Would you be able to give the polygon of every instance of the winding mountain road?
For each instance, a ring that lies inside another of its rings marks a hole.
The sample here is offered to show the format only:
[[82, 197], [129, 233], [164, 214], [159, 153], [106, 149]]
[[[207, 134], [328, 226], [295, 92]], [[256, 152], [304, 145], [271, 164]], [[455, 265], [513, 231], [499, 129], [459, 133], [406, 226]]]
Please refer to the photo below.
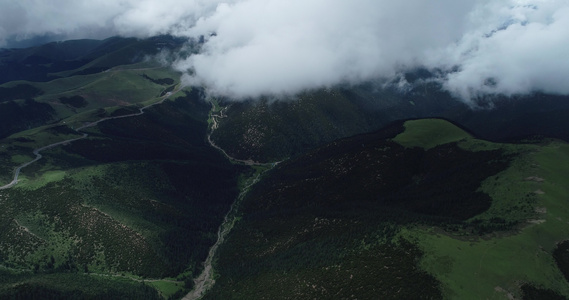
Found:
[[[217, 232], [217, 239], [215, 243], [210, 249], [204, 265], [204, 269], [200, 275], [194, 279], [195, 288], [182, 299], [186, 300], [191, 300], [200, 299], [214, 284], [212, 262], [219, 246], [224, 242], [227, 235], [231, 230], [236, 220], [235, 214], [237, 209], [236, 207], [240, 202], [249, 190], [249, 188], [259, 181], [260, 175], [258, 174], [255, 178], [251, 178], [249, 182], [241, 191], [237, 198], [231, 206]], [[34, 159], [15, 168], [13, 180], [9, 183], [0, 187], [0, 190], [9, 189], [17, 184], [19, 175], [22, 169], [41, 159], [43, 156], [39, 153], [45, 150], [86, 138], [88, 134], [83, 132], [81, 137], [74, 138], [58, 142], [33, 150], [33, 154], [37, 156]], [[243, 160], [232, 157], [224, 150], [215, 144], [211, 139], [211, 135], [218, 126], [218, 118], [225, 118], [224, 112], [225, 108], [221, 110], [219, 115], [213, 113], [214, 107], [212, 102], [212, 111], [211, 115], [213, 123], [207, 138], [210, 145], [224, 154], [230, 161], [247, 165], [262, 165], [272, 167], [281, 162], [269, 163], [261, 163], [250, 160]], [[76, 132], [81, 133], [80, 131], [86, 128], [93, 127], [102, 122], [110, 120], [139, 116], [144, 114], [145, 110], [153, 106], [163, 103], [167, 98], [181, 90], [183, 87], [179, 87], [163, 96], [161, 100], [152, 104], [139, 108], [139, 112], [120, 116], [110, 117], [103, 118], [97, 121], [89, 123], [75, 129]]]
[[[33, 150], [33, 153], [36, 157], [31, 161], [25, 163], [17, 167], [14, 171], [14, 176], [12, 181], [4, 186], [0, 186], [0, 190], [8, 189], [13, 187], [18, 183], [18, 179], [22, 169], [41, 159], [43, 156], [39, 153], [45, 150], [86, 138], [88, 135], [87, 133], [83, 133], [81, 137], [66, 140], [58, 142]], [[163, 103], [164, 101], [172, 95], [177, 93], [183, 87], [178, 87], [172, 91], [161, 97], [161, 100], [152, 104], [139, 108], [139, 112], [134, 113], [120, 116], [110, 117], [103, 118], [97, 121], [86, 124], [74, 130], [77, 132], [80, 133], [80, 131], [86, 128], [93, 127], [97, 125], [102, 122], [110, 120], [139, 116], [143, 114], [147, 108]]]
[[224, 115], [224, 110], [228, 110], [228, 107], [225, 107], [220, 110], [219, 115], [213, 113], [215, 106], [213, 102], [211, 102], [212, 106], [212, 110], [211, 117], [213, 123], [210, 131], [207, 136], [208, 141], [211, 146], [223, 153], [225, 157], [234, 162], [243, 164], [251, 166], [273, 166], [281, 162], [269, 163], [264, 163], [253, 161], [252, 159], [246, 160], [238, 159], [229, 155], [225, 150], [215, 144], [211, 138], [213, 131], [218, 128], [219, 124], [218, 118], [224, 118], [228, 116]]

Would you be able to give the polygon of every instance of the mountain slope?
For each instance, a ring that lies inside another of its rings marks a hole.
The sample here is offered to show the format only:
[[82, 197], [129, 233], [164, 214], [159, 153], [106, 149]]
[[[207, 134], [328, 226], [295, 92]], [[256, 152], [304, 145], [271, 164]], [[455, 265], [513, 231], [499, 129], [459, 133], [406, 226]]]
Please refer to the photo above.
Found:
[[478, 108], [471, 108], [441, 89], [439, 84], [418, 81], [408, 90], [403, 91], [377, 83], [369, 83], [353, 86], [309, 91], [288, 99], [235, 102], [219, 99], [220, 105], [226, 107], [225, 116], [219, 123], [219, 127], [212, 136], [215, 143], [237, 158], [266, 162], [283, 160], [337, 139], [377, 130], [396, 120], [437, 117], [450, 120], [481, 137], [493, 141], [505, 141], [535, 135], [559, 138], [569, 141], [567, 112], [569, 108], [569, 102], [566, 96], [547, 95], [538, 93], [513, 99], [502, 97], [486, 99], [487, 103]]
[[73, 75], [81, 75], [97, 73], [119, 65], [126, 65], [140, 62], [148, 55], [153, 55], [164, 49], [174, 49], [179, 47], [183, 44], [184, 40], [179, 39], [168, 36], [160, 36], [142, 40], [131, 38], [114, 37], [103, 40], [76, 40], [61, 42], [54, 42], [35, 47], [20, 49], [0, 49], [0, 69], [4, 70], [0, 74], [0, 84], [11, 81], [22, 80], [42, 82]]
[[305, 92], [293, 98], [275, 101], [262, 101], [226, 102], [220, 99], [220, 104], [227, 107], [226, 118], [221, 119], [219, 127], [212, 136], [214, 142], [239, 159], [251, 159], [259, 161], [276, 161], [295, 156], [315, 147], [340, 138], [377, 130], [396, 120], [437, 116], [441, 116], [450, 111], [463, 111], [468, 109], [465, 105], [453, 99], [447, 94], [440, 92], [435, 86], [431, 86], [432, 93], [426, 98], [409, 97], [397, 90], [381, 87], [380, 83], [369, 83], [356, 86], [340, 87]]
[[[210, 246], [215, 242], [215, 233], [230, 205], [237, 196], [238, 177], [246, 168], [230, 164], [224, 157], [208, 144], [206, 139], [209, 104], [205, 103], [199, 90], [182, 93], [175, 99], [147, 109], [143, 115], [108, 120], [86, 130], [90, 136], [66, 145], [42, 151], [43, 158], [23, 170], [16, 186], [0, 191], [1, 222], [0, 247], [0, 264], [7, 269], [8, 274], [23, 273], [19, 280], [12, 280], [0, 285], [0, 297], [21, 293], [14, 286], [25, 285], [32, 291], [66, 291], [57, 282], [68, 280], [74, 273], [82, 282], [90, 282], [90, 276], [109, 278], [98, 283], [100, 288], [91, 290], [75, 285], [71, 293], [90, 295], [98, 295], [107, 288], [113, 287], [116, 280], [129, 280], [128, 286], [144, 278], [172, 278], [161, 283], [172, 285], [174, 292], [192, 286], [192, 277], [200, 271]], [[70, 121], [65, 124], [41, 128], [4, 139], [0, 155], [4, 167], [26, 162], [36, 146], [73, 138], [80, 135], [70, 128], [74, 122]], [[139, 111], [130, 106], [108, 111], [110, 116], [120, 116]], [[138, 298], [147, 286], [137, 284], [129, 297]], [[119, 290], [113, 290], [112, 298], [122, 294]], [[3, 175], [12, 175], [8, 167]], [[100, 118], [107, 116], [105, 110]]]
[[[501, 237], [517, 236], [516, 230], [538, 215], [534, 210], [539, 200], [538, 195], [531, 193], [536, 183], [531, 178], [525, 181], [522, 177], [542, 169], [526, 169], [533, 151], [541, 151], [540, 146], [495, 144], [476, 139], [448, 122], [440, 120], [419, 120], [395, 124], [378, 132], [339, 140], [279, 165], [250, 192], [241, 205], [242, 218], [223, 247], [216, 266], [219, 276], [207, 299], [241, 299], [267, 297], [273, 299], [312, 298], [326, 299], [353, 298], [372, 299], [465, 298], [481, 295], [500, 298], [494, 287], [521, 296], [519, 282], [540, 286], [537, 293], [561, 293], [568, 296], [569, 283], [560, 278], [547, 284], [534, 275], [549, 277], [558, 275], [560, 270], [548, 265], [534, 270], [530, 276], [525, 270], [496, 279], [500, 271], [492, 267], [483, 268], [482, 282], [472, 277], [471, 269], [453, 268], [478, 256], [478, 252], [463, 252], [457, 257], [455, 249], [476, 249], [488, 243], [501, 243], [513, 248], [517, 245]], [[539, 243], [549, 250], [555, 245], [552, 240], [569, 237], [567, 230], [561, 230], [520, 251], [529, 256], [539, 250]], [[513, 271], [518, 260], [499, 250], [487, 249], [485, 255], [506, 261]], [[553, 261], [551, 250], [539, 257], [541, 263]], [[457, 276], [461, 277], [462, 290], [458, 290], [454, 283]], [[442, 235], [447, 243], [433, 244]], [[422, 142], [414, 136], [426, 136]], [[472, 290], [479, 283], [480, 291]], [[543, 224], [531, 228], [545, 228]], [[519, 237], [525, 238], [526, 230]]]

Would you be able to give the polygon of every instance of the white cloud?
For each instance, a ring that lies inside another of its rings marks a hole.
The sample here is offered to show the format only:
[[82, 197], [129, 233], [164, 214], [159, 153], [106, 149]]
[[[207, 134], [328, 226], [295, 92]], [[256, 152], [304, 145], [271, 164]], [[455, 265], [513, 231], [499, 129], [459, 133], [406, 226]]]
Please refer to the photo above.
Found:
[[501, 30], [484, 32], [475, 30], [463, 36], [461, 40], [440, 53], [442, 58], [430, 66], [459, 66], [459, 71], [448, 75], [443, 82], [447, 89], [464, 99], [470, 99], [487, 94], [502, 94], [506, 95], [523, 94], [535, 91], [557, 94], [569, 94], [569, 3], [562, 1], [541, 1], [537, 6], [518, 5], [509, 8], [510, 15], [505, 18], [495, 20], [494, 27]]
[[65, 35], [73, 37], [88, 37], [93, 32], [106, 31], [108, 35], [120, 34], [128, 36], [148, 37], [159, 34], [172, 33], [178, 29], [190, 27], [203, 12], [214, 10], [219, 1], [211, 0], [106, 0], [52, 0], [48, 1], [40, 0], [0, 0], [0, 10], [3, 14], [0, 18], [0, 43], [10, 37], [23, 39], [39, 35], [50, 34]]
[[462, 20], [471, 10], [474, 3], [466, 4], [450, 0], [442, 0], [432, 3], [420, 0], [396, 1], [356, 0], [348, 2], [340, 0], [248, 0], [228, 5], [222, 5], [211, 15], [202, 18], [186, 34], [194, 35], [215, 32], [216, 36], [209, 39], [201, 54], [190, 57], [181, 67], [191, 66], [195, 72], [195, 80], [204, 84], [217, 92], [237, 97], [247, 97], [267, 93], [296, 92], [303, 89], [331, 85], [343, 82], [355, 82], [379, 76], [389, 77], [397, 73], [402, 66], [407, 67], [417, 66], [427, 49], [447, 45], [461, 35], [463, 24]]
[[2, 12], [2, 18], [0, 18], [0, 40], [4, 40], [9, 37], [15, 37], [20, 39], [24, 39], [32, 37], [36, 35], [51, 34], [70, 34], [79, 33], [79, 31], [109, 26], [108, 21], [125, 8], [121, 1], [99, 1], [99, 2], [80, 0], [75, 1], [61, 0], [46, 1], [36, 0], [22, 0], [18, 1], [8, 0], [0, 0], [0, 8]]
[[206, 85], [213, 92], [239, 98], [266, 94], [295, 93], [302, 90], [344, 83], [353, 83], [374, 78], [389, 78], [418, 66], [453, 71], [440, 79], [445, 88], [467, 101], [480, 95], [500, 93], [508, 95], [539, 91], [569, 95], [569, 2], [565, 0], [434, 0], [351, 0], [135, 0], [56, 0], [47, 2], [40, 0], [0, 0], [0, 43], [11, 36], [28, 37], [47, 33], [79, 37], [97, 32], [143, 37], [166, 33], [184, 36], [208, 36], [201, 53], [176, 63], [176, 67], [182, 70], [193, 70], [184, 78], [189, 82]]

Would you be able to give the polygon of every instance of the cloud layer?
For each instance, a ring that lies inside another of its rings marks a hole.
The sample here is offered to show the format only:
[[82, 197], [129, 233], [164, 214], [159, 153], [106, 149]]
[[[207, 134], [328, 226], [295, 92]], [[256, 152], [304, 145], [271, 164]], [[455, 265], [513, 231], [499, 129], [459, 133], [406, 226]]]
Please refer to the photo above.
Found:
[[507, 96], [530, 93], [536, 91], [565, 95], [569, 95], [569, 1], [512, 1], [511, 5], [489, 4], [483, 5], [471, 14], [475, 26], [464, 33], [458, 41], [430, 56], [430, 61], [425, 61], [428, 66], [435, 68], [451, 69], [457, 67], [457, 71], [449, 74], [443, 78], [444, 87], [463, 99], [470, 99], [489, 94], [503, 94]]
[[180, 65], [181, 68], [194, 68], [196, 76], [195, 80], [212, 88], [220, 93], [241, 97], [297, 91], [317, 86], [326, 86], [343, 82], [356, 82], [380, 76], [391, 77], [403, 68], [412, 67], [419, 64], [427, 49], [446, 46], [462, 33], [463, 25], [460, 19], [472, 9], [472, 5], [465, 5], [452, 0], [439, 0], [435, 4], [420, 0], [395, 1], [355, 0], [347, 2], [343, 0], [248, 0], [229, 5], [220, 5], [214, 13], [198, 20], [197, 24], [183, 34], [194, 35], [216, 33], [204, 46], [202, 53], [191, 57]]
[[166, 33], [182, 36], [195, 37], [202, 35], [208, 37], [199, 54], [176, 62], [175, 67], [192, 75], [185, 75], [188, 82], [207, 86], [212, 92], [237, 98], [254, 97], [266, 94], [293, 94], [302, 90], [380, 78], [388, 79], [417, 67], [441, 70], [439, 80], [447, 90], [466, 101], [488, 94], [514, 95], [540, 91], [559, 94], [569, 94], [569, 2], [565, 0], [471, 0], [467, 1], [445, 0], [428, 1], [420, 0], [232, 0], [136, 0], [108, 1], [60, 0], [47, 2], [38, 0], [0, 0], [0, 47], [7, 38], [24, 38], [47, 33], [79, 37], [104, 33], [143, 37]]

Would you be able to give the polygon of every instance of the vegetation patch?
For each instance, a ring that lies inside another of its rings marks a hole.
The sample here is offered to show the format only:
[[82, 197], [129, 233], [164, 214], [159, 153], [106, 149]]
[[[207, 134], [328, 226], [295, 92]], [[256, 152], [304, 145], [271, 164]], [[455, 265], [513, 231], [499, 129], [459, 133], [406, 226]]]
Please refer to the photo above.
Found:
[[453, 99], [435, 83], [419, 84], [406, 95], [394, 89], [385, 88], [374, 82], [368, 82], [356, 86], [344, 87], [340, 86], [302, 93], [288, 99], [273, 99], [269, 98], [253, 101], [232, 102], [218, 99], [221, 106], [228, 107], [225, 113], [226, 117], [219, 120], [219, 128], [211, 135], [216, 144], [227, 151], [231, 156], [241, 159], [252, 159], [256, 161], [277, 161], [296, 156], [335, 140], [380, 129], [395, 121], [413, 118], [443, 117], [460, 121], [456, 118], [457, 114], [471, 110], [462, 103]]
[[161, 280], [157, 280], [159, 281], [151, 281], [147, 282], [147, 284], [153, 287], [157, 290], [158, 290], [160, 294], [163, 298], [168, 299], [173, 296], [179, 294], [179, 292], [183, 292], [187, 290], [183, 288], [185, 287], [183, 282], [177, 282]]
[[60, 97], [59, 100], [62, 104], [68, 105], [75, 108], [81, 108], [86, 107], [89, 103], [82, 96], [76, 95], [75, 96], [69, 97]]
[[471, 136], [463, 130], [445, 120], [437, 119], [423, 119], [421, 120], [407, 121], [404, 126], [407, 129], [392, 140], [406, 147], [421, 147], [426, 149], [430, 149], [440, 145], [459, 141], [464, 139], [471, 138]]
[[174, 79], [170, 78], [166, 78], [154, 79], [145, 74], [143, 74], [142, 77], [156, 84], [163, 85], [171, 85], [175, 83]]
[[544, 299], [553, 300], [564, 300], [569, 299], [551, 290], [547, 289], [540, 288], [529, 284], [524, 284], [521, 288], [523, 295], [523, 300], [540, 300]]
[[43, 94], [45, 92], [40, 89], [32, 85], [28, 84], [18, 84], [10, 87], [0, 86], [0, 103], [14, 100], [23, 99], [29, 99]]
[[360, 225], [346, 225], [354, 220], [326, 219], [310, 220], [296, 217], [293, 221], [304, 221], [300, 224], [296, 223], [288, 230], [281, 225], [287, 221], [279, 217], [273, 221], [266, 219], [260, 222], [251, 223], [247, 221], [237, 225], [221, 250], [217, 264], [219, 272], [214, 286], [203, 299], [256, 299], [264, 297], [274, 299], [334, 299], [338, 298], [385, 299], [395, 298], [408, 299], [442, 299], [436, 279], [417, 269], [416, 263], [422, 254], [417, 248], [404, 241], [392, 244], [364, 244], [374, 239], [364, 234]]
[[79, 273], [61, 273], [35, 274], [28, 272], [17, 272], [0, 269], [0, 298], [5, 299], [100, 299], [104, 298], [111, 299], [140, 299], [159, 300], [161, 298], [155, 289], [144, 283], [125, 278], [91, 275]]
[[31, 161], [33, 158], [31, 156], [21, 155], [15, 155], [11, 157], [11, 161], [12, 163], [17, 165], [18, 164], [22, 164], [26, 162]]
[[555, 249], [553, 253], [553, 255], [557, 264], [557, 265], [563, 274], [565, 278], [565, 279], [569, 281], [569, 241], [564, 241], [560, 243], [559, 243]]
[[4, 138], [11, 134], [34, 127], [43, 125], [53, 120], [56, 111], [48, 104], [44, 103], [40, 103], [32, 99], [27, 99], [23, 101], [11, 101], [0, 103], [0, 138]]

